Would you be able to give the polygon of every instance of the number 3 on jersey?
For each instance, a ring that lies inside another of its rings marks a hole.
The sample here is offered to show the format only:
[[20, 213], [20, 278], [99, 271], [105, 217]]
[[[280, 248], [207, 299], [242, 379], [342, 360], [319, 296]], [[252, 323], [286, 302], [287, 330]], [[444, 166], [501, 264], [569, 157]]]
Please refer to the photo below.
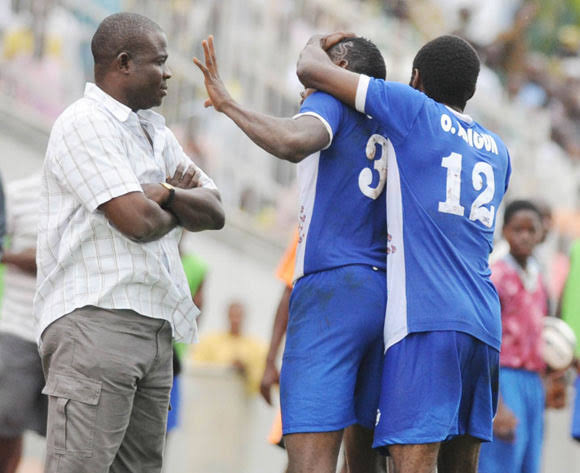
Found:
[[[472, 176], [472, 183], [473, 187], [476, 191], [480, 191], [483, 186], [483, 181], [482, 174], [486, 178], [486, 187], [476, 198], [471, 207], [469, 219], [473, 221], [480, 221], [490, 229], [493, 225], [495, 210], [495, 206], [490, 206], [489, 208], [483, 207], [487, 204], [492, 201], [495, 191], [495, 184], [493, 170], [489, 164], [484, 162], [477, 162], [473, 169]], [[439, 202], [438, 207], [439, 212], [463, 216], [465, 209], [460, 203], [461, 185], [462, 155], [454, 152], [442, 159], [441, 166], [447, 169], [446, 190], [446, 200], [443, 202]]]
[[[387, 139], [379, 134], [373, 134], [367, 142], [365, 151], [367, 159], [373, 161], [373, 168], [379, 173], [379, 181], [376, 187], [370, 187], [373, 180], [373, 171], [369, 168], [365, 167], [359, 174], [358, 182], [360, 191], [366, 196], [374, 200], [376, 200], [384, 188], [387, 175]], [[381, 154], [379, 159], [375, 159], [377, 146], [381, 147]]]

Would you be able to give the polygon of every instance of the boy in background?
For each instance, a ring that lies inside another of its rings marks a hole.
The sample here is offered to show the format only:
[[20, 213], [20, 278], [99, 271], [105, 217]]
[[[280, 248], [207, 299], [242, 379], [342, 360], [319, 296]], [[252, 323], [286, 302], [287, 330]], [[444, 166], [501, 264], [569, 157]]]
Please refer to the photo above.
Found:
[[503, 235], [509, 246], [509, 253], [492, 265], [492, 280], [498, 291], [501, 307], [502, 329], [502, 348], [500, 356], [500, 396], [497, 414], [493, 424], [494, 439], [491, 443], [481, 445], [479, 473], [539, 473], [541, 464], [545, 400], [545, 394], [541, 375], [545, 368], [542, 353], [542, 337], [543, 319], [548, 309], [548, 294], [540, 273], [539, 265], [531, 256], [541, 234], [541, 214], [534, 204], [526, 200], [517, 200], [507, 205], [504, 215]]

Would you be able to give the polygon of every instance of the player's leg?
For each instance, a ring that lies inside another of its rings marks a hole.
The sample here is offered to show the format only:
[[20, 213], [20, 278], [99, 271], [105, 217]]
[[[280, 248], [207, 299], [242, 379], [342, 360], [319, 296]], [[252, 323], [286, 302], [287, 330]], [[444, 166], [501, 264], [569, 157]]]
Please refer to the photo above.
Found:
[[440, 443], [434, 443], [407, 445], [390, 445], [388, 449], [394, 465], [394, 473], [436, 473], [437, 460]]
[[169, 405], [170, 394], [173, 378], [172, 347], [172, 331], [169, 323], [165, 322], [158, 332], [155, 349], [156, 355], [144, 376], [138, 380], [130, 420], [124, 438], [113, 463], [110, 469], [110, 473], [121, 473], [132, 471], [143, 473], [157, 473], [161, 471]]
[[366, 473], [386, 473], [386, 458], [372, 449], [373, 435], [374, 431], [357, 424], [355, 424], [346, 428], [344, 433], [343, 442], [346, 455], [345, 455], [349, 473], [359, 472]]
[[289, 456], [289, 471], [318, 471], [315, 467], [336, 469], [338, 451], [344, 428], [357, 422], [354, 401], [354, 396], [359, 367], [366, 348], [366, 340], [361, 340], [361, 300], [375, 297], [375, 284], [369, 284], [369, 280], [376, 277], [368, 267], [348, 266], [305, 276], [298, 281], [292, 293], [286, 343], [281, 373], [280, 386], [283, 432]]
[[454, 438], [446, 442], [442, 443], [439, 454], [438, 465], [438, 471], [446, 473], [477, 473], [479, 454], [481, 444], [481, 440], [467, 435], [463, 435]]
[[288, 469], [288, 473], [335, 473], [336, 471], [339, 452], [342, 436], [342, 430], [338, 431], [311, 433], [299, 433], [286, 435], [284, 438], [289, 460]]
[[[378, 422], [375, 432], [374, 446], [380, 448], [388, 447], [395, 464], [395, 471], [433, 471], [437, 462], [438, 444], [450, 438], [462, 435], [470, 435], [482, 439], [491, 438], [491, 424], [495, 410], [494, 377], [491, 371], [498, 361], [498, 352], [493, 351], [490, 362], [486, 359], [490, 348], [469, 335], [452, 331], [412, 333], [386, 351]], [[466, 373], [475, 378], [472, 383]], [[476, 357], [478, 350], [483, 352]]]

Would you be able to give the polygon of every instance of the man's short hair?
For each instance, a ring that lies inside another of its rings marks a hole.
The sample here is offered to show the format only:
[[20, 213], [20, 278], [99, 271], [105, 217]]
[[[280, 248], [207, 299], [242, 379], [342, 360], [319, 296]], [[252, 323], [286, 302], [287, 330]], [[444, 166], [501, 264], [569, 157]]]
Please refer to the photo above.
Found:
[[376, 45], [369, 40], [361, 37], [345, 38], [333, 46], [328, 50], [328, 54], [333, 61], [344, 59], [348, 62], [347, 69], [353, 72], [363, 74], [380, 79], [386, 79], [386, 67], [384, 59]]
[[425, 93], [430, 97], [438, 102], [463, 109], [466, 103], [474, 94], [480, 67], [480, 62], [476, 51], [468, 42], [458, 36], [446, 35], [437, 38], [425, 44], [418, 52], [413, 61], [413, 69], [418, 69]]
[[91, 41], [91, 49], [95, 64], [95, 66], [108, 66], [115, 57], [120, 53], [125, 51], [133, 58], [137, 57], [144, 48], [146, 44], [144, 40], [149, 32], [162, 31], [159, 25], [145, 16], [133, 13], [122, 12], [110, 15], [103, 20], [98, 27]]
[[537, 214], [540, 222], [542, 218], [541, 213], [537, 206], [531, 201], [522, 199], [520, 200], [515, 200], [506, 205], [504, 212], [503, 225], [504, 227], [509, 224], [509, 223], [515, 214], [520, 211], [529, 211], [533, 212]]

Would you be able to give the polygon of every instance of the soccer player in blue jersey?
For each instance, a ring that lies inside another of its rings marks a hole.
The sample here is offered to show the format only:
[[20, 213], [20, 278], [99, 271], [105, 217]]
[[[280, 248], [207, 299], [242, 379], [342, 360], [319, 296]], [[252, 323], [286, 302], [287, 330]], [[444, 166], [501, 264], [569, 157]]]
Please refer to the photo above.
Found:
[[[315, 91], [304, 100], [299, 114], [293, 118], [278, 118], [245, 109], [231, 98], [219, 77], [212, 38], [203, 42], [206, 64], [194, 60], [204, 74], [209, 100], [207, 104], [231, 118], [254, 142], [277, 157], [298, 163], [298, 178], [300, 189], [299, 241], [296, 260], [295, 283], [290, 302], [290, 311], [280, 384], [283, 432], [289, 458], [289, 473], [331, 473], [335, 471], [343, 430], [350, 426], [345, 435], [349, 473], [375, 471], [376, 455], [370, 449], [378, 399], [383, 351], [382, 330], [386, 305], [386, 201], [384, 194], [388, 140], [378, 122], [356, 112], [328, 94]], [[375, 45], [361, 38], [345, 40], [328, 51], [335, 65], [384, 79], [386, 73], [383, 58]]]
[[297, 67], [299, 77], [305, 86], [323, 90], [378, 121], [385, 129], [392, 145], [388, 155], [387, 203], [389, 238], [387, 264], [388, 298], [385, 331], [386, 351], [374, 446], [388, 449], [394, 461], [396, 473], [432, 473], [438, 465], [439, 472], [472, 473], [476, 472], [480, 443], [492, 439], [492, 420], [497, 407], [499, 350], [501, 339], [500, 307], [497, 293], [490, 279], [488, 257], [491, 250], [497, 211], [507, 187], [510, 174], [510, 161], [506, 147], [497, 135], [488, 131], [463, 112], [466, 103], [474, 93], [480, 65], [476, 52], [466, 41], [454, 36], [442, 36], [424, 44], [414, 59], [410, 86], [372, 78], [336, 67], [324, 52], [324, 47], [343, 36], [313, 37], [302, 52]]

